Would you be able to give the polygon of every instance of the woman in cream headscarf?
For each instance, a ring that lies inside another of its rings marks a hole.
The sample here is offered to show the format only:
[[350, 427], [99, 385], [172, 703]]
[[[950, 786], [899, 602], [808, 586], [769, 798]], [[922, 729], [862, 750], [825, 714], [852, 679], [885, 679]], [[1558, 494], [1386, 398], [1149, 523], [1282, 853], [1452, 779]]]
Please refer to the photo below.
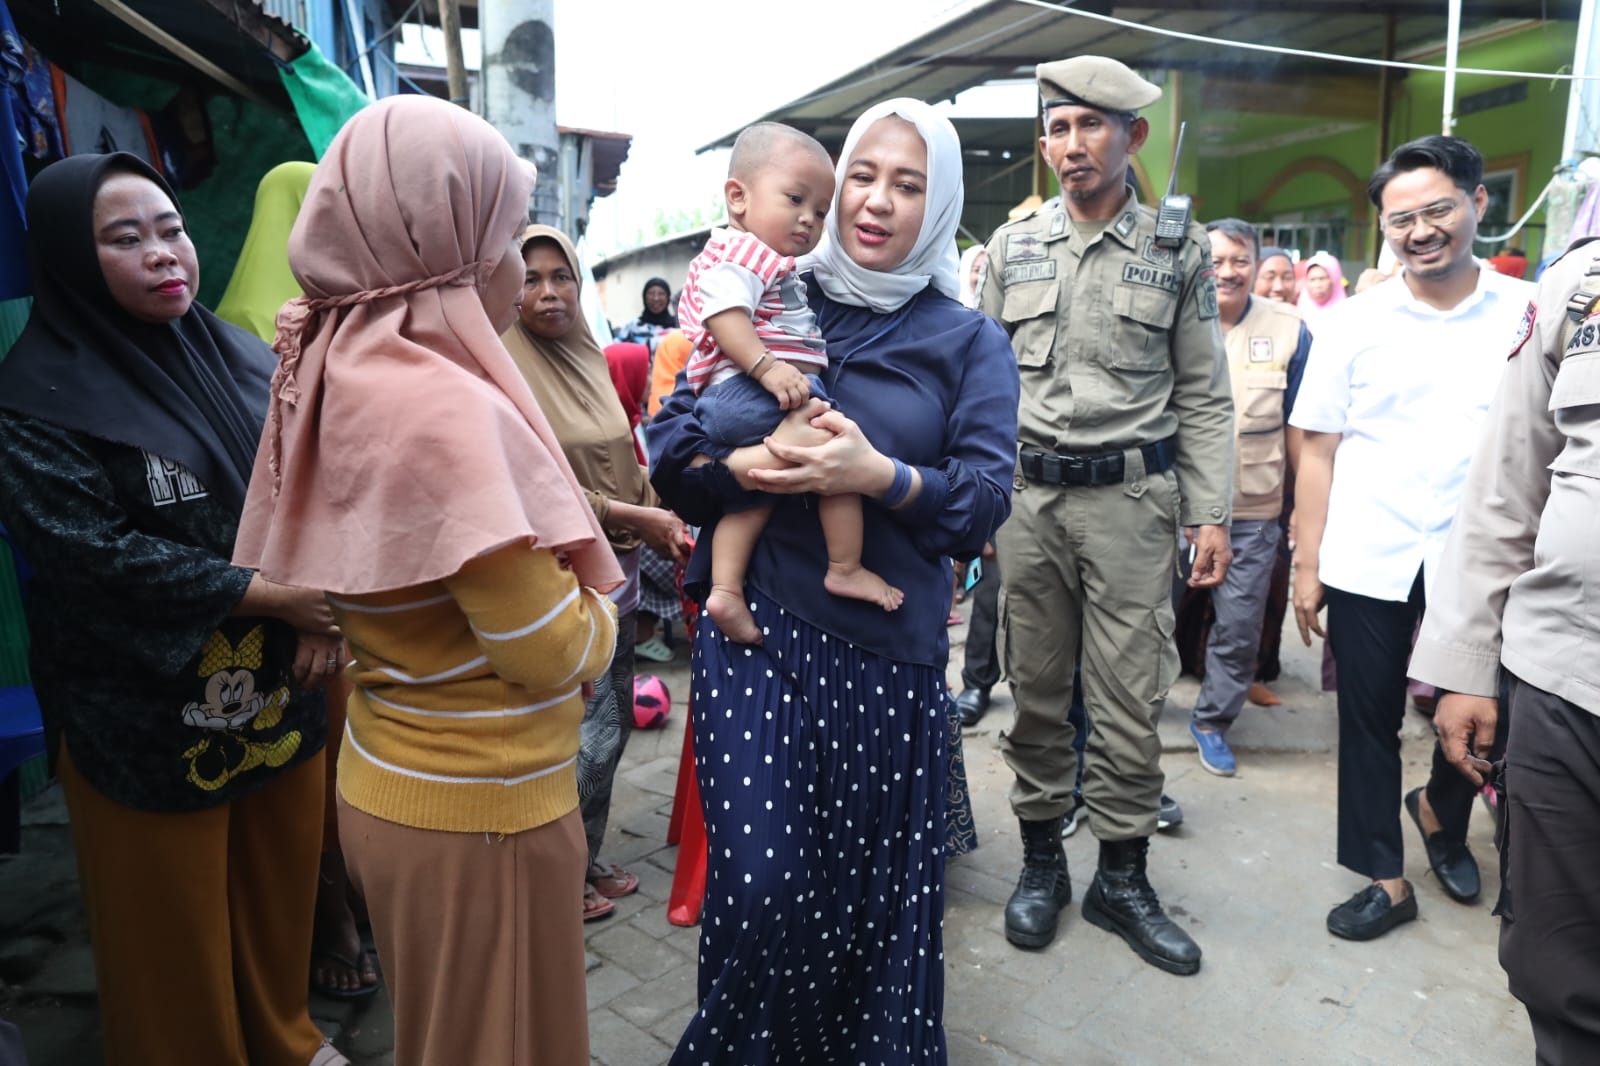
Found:
[[602, 674], [615, 638], [614, 613], [603, 594], [622, 577], [548, 424], [497, 335], [512, 321], [522, 267], [513, 242], [523, 222], [534, 175], [490, 126], [462, 109], [428, 97], [400, 95], [365, 107], [341, 129], [317, 170], [289, 244], [289, 260], [306, 295], [279, 313], [279, 366], [236, 546], [236, 560], [270, 578], [325, 589], [354, 656], [346, 738], [339, 760], [340, 831], [352, 879], [365, 897], [394, 1009], [396, 1066], [587, 1061], [584, 968], [579, 906], [586, 849], [578, 810], [575, 768], [585, 680]]
[[[975, 557], [1007, 515], [1015, 455], [1018, 370], [1007, 337], [997, 322], [959, 305], [955, 235], [963, 200], [960, 142], [950, 122], [919, 101], [899, 98], [871, 108], [854, 124], [839, 158], [835, 201], [822, 246], [800, 265], [830, 355], [824, 381], [839, 407], [813, 419], [834, 438], [815, 447], [756, 446], [719, 454], [693, 416], [694, 396], [687, 384], [672, 395], [649, 431], [655, 483], [675, 510], [706, 527], [690, 565], [688, 585], [706, 587], [712, 531], [726, 501], [752, 488], [783, 494], [751, 560], [745, 592], [765, 639], [759, 647], [734, 643], [703, 617], [695, 637], [692, 723], [709, 845], [699, 984], [700, 1003], [672, 1061], [680, 1064], [871, 1061], [944, 1062], [942, 925], [944, 859], [973, 832], [962, 789], [946, 790], [959, 741], [944, 680], [951, 573], [946, 557]], [[828, 563], [812, 492], [867, 496], [863, 563], [906, 592], [899, 612], [828, 595], [819, 579]], [[794, 466], [765, 471], [772, 454]]]
[[576, 251], [565, 234], [551, 227], [535, 225], [523, 232], [520, 246], [525, 277], [518, 320], [501, 337], [546, 414], [624, 573], [626, 583], [612, 595], [619, 616], [619, 637], [608, 672], [609, 681], [590, 700], [584, 716], [584, 742], [579, 761], [579, 786], [590, 857], [583, 906], [584, 920], [606, 917], [615, 907], [610, 901], [637, 891], [638, 877], [622, 867], [600, 863], [599, 854], [608, 821], [613, 779], [632, 726], [631, 701], [641, 552], [651, 549], [678, 563], [686, 559], [684, 526], [675, 515], [661, 508], [635, 453], [629, 423], [619, 407], [605, 356], [589, 332], [579, 306], [580, 276]]

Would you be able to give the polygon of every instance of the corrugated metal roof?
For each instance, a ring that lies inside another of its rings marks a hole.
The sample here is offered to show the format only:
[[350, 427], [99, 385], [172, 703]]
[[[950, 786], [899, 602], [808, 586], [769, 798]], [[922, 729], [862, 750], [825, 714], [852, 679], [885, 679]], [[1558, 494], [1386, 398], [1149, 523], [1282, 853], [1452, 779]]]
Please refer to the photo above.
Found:
[[[1142, 70], [1196, 70], [1257, 79], [1353, 72], [1350, 66], [1172, 39], [1014, 0], [974, 0], [951, 11], [941, 23], [865, 65], [751, 121], [782, 121], [811, 132], [825, 143], [841, 142], [854, 116], [876, 101], [900, 95], [936, 102], [986, 82], [1031, 76], [1037, 62], [1081, 54], [1110, 55]], [[1157, 0], [1113, 4], [1110, 0], [1086, 0], [1075, 7], [1137, 23], [1211, 37], [1370, 58], [1384, 58], [1389, 33], [1393, 32], [1392, 56], [1403, 56], [1443, 42], [1446, 32], [1446, 5], [1440, 0]], [[1579, 0], [1464, 0], [1463, 34], [1481, 32], [1503, 22], [1577, 18]], [[730, 146], [739, 131], [734, 129], [698, 150]]]
[[[289, 107], [278, 73], [279, 66], [303, 54], [310, 44], [291, 24], [253, 0], [117, 0], [125, 6], [249, 86], [265, 99]], [[145, 37], [93, 0], [11, 0], [10, 9], [20, 32], [44, 54], [64, 66], [81, 59], [142, 73], [215, 87], [215, 83], [169, 51]]]

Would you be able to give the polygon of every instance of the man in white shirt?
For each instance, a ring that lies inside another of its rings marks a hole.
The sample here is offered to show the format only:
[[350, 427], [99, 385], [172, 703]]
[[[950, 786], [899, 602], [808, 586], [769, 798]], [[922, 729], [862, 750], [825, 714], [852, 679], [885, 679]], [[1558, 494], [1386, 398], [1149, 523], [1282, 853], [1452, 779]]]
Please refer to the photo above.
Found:
[[[1471, 143], [1456, 137], [1430, 136], [1401, 146], [1368, 183], [1387, 242], [1405, 268], [1402, 277], [1344, 302], [1321, 320], [1290, 424], [1304, 430], [1297, 487], [1294, 609], [1302, 638], [1324, 634], [1316, 616], [1325, 599], [1329, 609], [1328, 633], [1339, 667], [1338, 709], [1340, 722], [1338, 862], [1373, 882], [1329, 913], [1328, 931], [1347, 939], [1368, 940], [1416, 917], [1417, 903], [1403, 868], [1399, 726], [1404, 715], [1408, 653], [1461, 493], [1472, 452], [1503, 371], [1508, 338], [1514, 337], [1534, 290], [1530, 284], [1501, 275], [1474, 260], [1471, 247], [1488, 197], [1481, 183], [1483, 159]], [[1436, 746], [1430, 782], [1403, 797], [1442, 888], [1460, 903], [1477, 898], [1480, 874], [1465, 842], [1475, 788], [1449, 765]]]

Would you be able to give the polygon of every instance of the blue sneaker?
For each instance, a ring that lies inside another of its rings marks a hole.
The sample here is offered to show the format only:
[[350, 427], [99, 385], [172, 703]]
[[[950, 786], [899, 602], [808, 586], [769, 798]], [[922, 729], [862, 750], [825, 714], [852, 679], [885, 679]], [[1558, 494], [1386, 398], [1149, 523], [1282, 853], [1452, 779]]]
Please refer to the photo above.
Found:
[[1201, 730], [1195, 723], [1191, 722], [1189, 730], [1196, 743], [1199, 760], [1204, 769], [1217, 776], [1234, 776], [1236, 769], [1236, 763], [1234, 755], [1222, 732], [1210, 732]]

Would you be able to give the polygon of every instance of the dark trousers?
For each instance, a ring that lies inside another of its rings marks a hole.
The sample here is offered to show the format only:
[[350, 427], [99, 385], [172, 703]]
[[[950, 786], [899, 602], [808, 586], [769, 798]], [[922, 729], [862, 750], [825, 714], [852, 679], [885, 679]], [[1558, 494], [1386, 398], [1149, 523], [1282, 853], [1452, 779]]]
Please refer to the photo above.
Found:
[[1507, 973], [1511, 992], [1526, 1006], [1534, 1034], [1538, 1066], [1565, 1066], [1600, 1063], [1600, 717], [1512, 676], [1510, 680], [1510, 730], [1505, 763], [1507, 815], [1500, 843], [1507, 890], [1501, 909], [1500, 961]]
[[1000, 679], [1001, 671], [996, 648], [996, 631], [998, 619], [998, 596], [1001, 585], [1001, 576], [998, 557], [982, 559], [980, 579], [973, 587], [969, 598], [972, 605], [961, 676], [963, 689], [977, 689], [987, 693]]
[[[1402, 877], [1404, 870], [1401, 816], [1402, 782], [1399, 730], [1405, 714], [1407, 691], [1406, 675], [1413, 633], [1425, 605], [1420, 570], [1406, 603], [1380, 600], [1329, 587], [1325, 590], [1330, 639], [1339, 667], [1337, 699], [1339, 722], [1338, 809], [1338, 863], [1375, 880]], [[1465, 840], [1476, 788], [1446, 761], [1436, 741], [1427, 799], [1450, 839]]]

